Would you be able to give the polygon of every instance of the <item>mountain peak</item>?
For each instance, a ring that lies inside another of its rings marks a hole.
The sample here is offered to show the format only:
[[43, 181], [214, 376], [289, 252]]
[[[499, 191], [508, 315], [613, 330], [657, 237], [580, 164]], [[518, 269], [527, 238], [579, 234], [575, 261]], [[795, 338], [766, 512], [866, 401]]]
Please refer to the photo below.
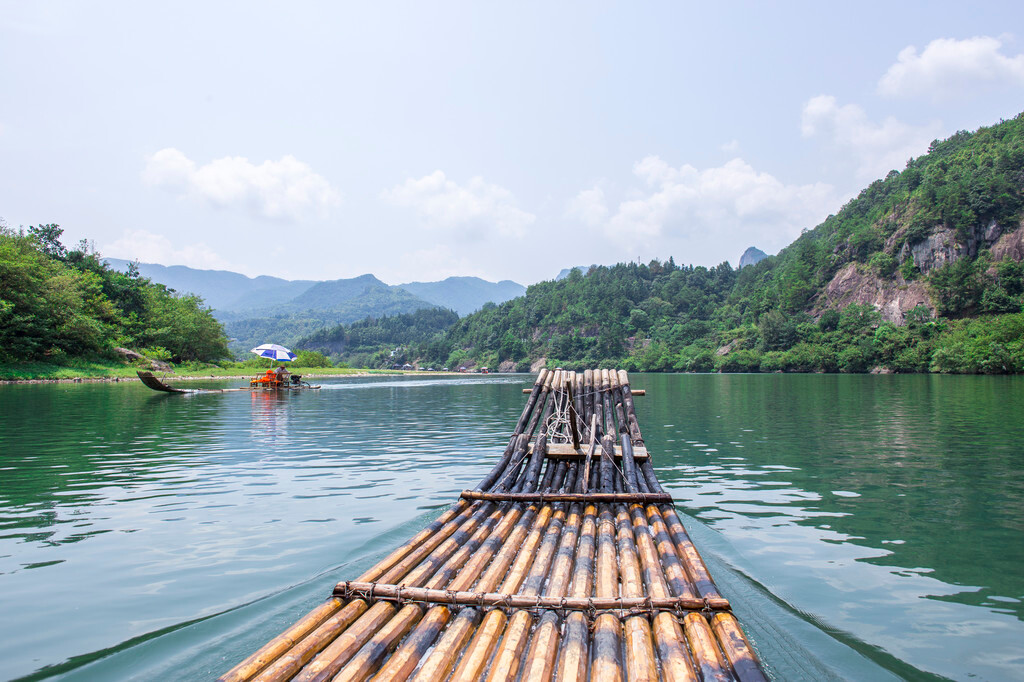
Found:
[[738, 269], [741, 269], [746, 266], [755, 264], [768, 257], [768, 254], [755, 247], [751, 246], [744, 251], [739, 261]]

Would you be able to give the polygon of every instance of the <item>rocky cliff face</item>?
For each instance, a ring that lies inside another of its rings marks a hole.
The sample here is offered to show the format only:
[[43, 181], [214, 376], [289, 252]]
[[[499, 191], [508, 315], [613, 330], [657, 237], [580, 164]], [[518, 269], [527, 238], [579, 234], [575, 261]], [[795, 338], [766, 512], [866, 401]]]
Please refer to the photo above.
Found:
[[911, 244], [905, 242], [898, 252], [897, 259], [901, 264], [911, 256], [922, 274], [954, 262], [965, 257], [973, 258], [977, 256], [979, 248], [993, 245], [1003, 235], [1003, 228], [994, 221], [985, 226], [979, 226], [964, 240], [952, 229], [941, 227], [924, 239]]
[[926, 306], [934, 315], [935, 307], [931, 300], [926, 284], [920, 281], [907, 282], [897, 274], [892, 280], [883, 280], [864, 266], [859, 266], [855, 263], [850, 263], [841, 269], [828, 284], [816, 303], [814, 311], [818, 314], [827, 307], [841, 309], [853, 303], [873, 305], [881, 314], [883, 319], [897, 325], [905, 324], [907, 312], [920, 305]]
[[739, 260], [738, 270], [746, 266], [755, 264], [768, 257], [768, 254], [755, 247], [748, 247]]
[[[994, 221], [978, 227], [964, 239], [954, 230], [939, 225], [929, 236], [912, 243], [906, 242], [897, 250], [895, 245], [906, 233], [905, 226], [892, 234], [885, 244], [884, 251], [895, 256], [900, 265], [911, 258], [923, 275], [964, 258], [975, 258], [983, 248], [989, 248], [993, 263], [1008, 257], [1016, 261], [1024, 261], [1024, 222], [1008, 231]], [[838, 271], [815, 302], [813, 311], [816, 315], [826, 308], [841, 309], [852, 303], [870, 304], [879, 310], [885, 320], [898, 325], [904, 324], [906, 313], [919, 305], [926, 306], [934, 315], [935, 309], [926, 283], [919, 280], [908, 282], [897, 271], [890, 280], [881, 278], [868, 267], [855, 263], [849, 263]]]

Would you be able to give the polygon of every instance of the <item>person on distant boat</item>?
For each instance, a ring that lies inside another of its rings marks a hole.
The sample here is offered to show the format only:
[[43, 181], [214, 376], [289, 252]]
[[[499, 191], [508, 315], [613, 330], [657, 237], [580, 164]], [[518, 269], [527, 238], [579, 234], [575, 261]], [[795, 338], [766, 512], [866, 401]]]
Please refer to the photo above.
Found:
[[276, 371], [276, 376], [279, 381], [287, 381], [288, 375], [288, 370], [281, 364]]

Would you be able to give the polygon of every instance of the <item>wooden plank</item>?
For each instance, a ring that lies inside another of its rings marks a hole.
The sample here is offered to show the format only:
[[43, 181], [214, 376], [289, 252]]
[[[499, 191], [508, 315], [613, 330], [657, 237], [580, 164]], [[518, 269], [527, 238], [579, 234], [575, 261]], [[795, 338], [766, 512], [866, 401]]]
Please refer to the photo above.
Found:
[[[571, 443], [549, 443], [547, 447], [547, 457], [554, 459], [565, 459], [569, 460], [578, 459], [585, 459], [587, 452], [584, 448], [574, 448]], [[649, 455], [646, 447], [640, 446], [633, 449], [633, 455], [634, 459], [639, 460], [647, 459]], [[622, 458], [621, 446], [615, 446], [614, 450], [616, 458]], [[531, 455], [533, 452], [534, 444], [530, 443], [526, 454]], [[600, 452], [596, 452], [595, 457], [601, 457]]]

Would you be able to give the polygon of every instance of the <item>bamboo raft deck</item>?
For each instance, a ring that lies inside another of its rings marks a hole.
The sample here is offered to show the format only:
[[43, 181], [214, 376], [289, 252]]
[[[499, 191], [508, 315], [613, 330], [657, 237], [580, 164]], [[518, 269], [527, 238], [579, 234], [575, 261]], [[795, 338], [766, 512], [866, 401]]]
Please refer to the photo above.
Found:
[[760, 663], [678, 517], [670, 497], [658, 482], [638, 425], [628, 377], [625, 371], [591, 370], [581, 373], [543, 370], [538, 377], [504, 453], [492, 471], [430, 525], [354, 581], [338, 583], [329, 599], [220, 678], [226, 682], [249, 680], [503, 680], [766, 680]]

